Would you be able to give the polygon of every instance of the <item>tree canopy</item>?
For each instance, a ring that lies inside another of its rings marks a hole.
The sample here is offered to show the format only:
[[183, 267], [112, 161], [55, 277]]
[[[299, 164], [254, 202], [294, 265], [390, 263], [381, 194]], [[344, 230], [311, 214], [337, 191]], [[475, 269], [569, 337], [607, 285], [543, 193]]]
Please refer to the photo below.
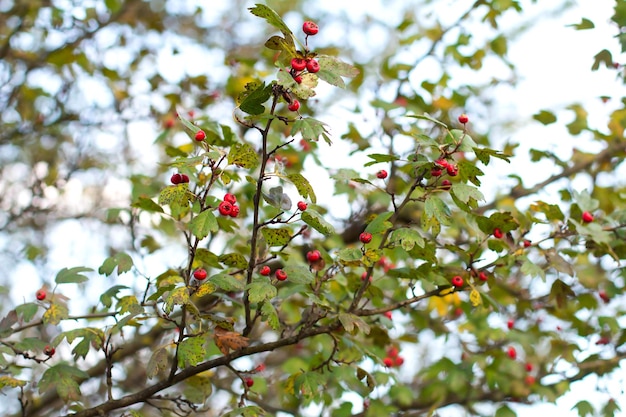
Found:
[[[609, 107], [599, 124], [584, 102], [538, 110], [531, 121], [496, 118], [500, 103], [493, 98], [504, 88], [514, 94], [519, 74], [509, 55], [510, 44], [530, 27], [535, 3], [502, 0], [465, 2], [393, 1], [343, 8], [308, 2], [197, 2], [124, 0], [67, 1], [0, 1], [0, 208], [0, 384], [8, 416], [145, 416], [378, 416], [479, 415], [512, 416], [523, 406], [559, 400], [583, 380], [596, 390], [568, 410], [578, 416], [613, 416], [620, 412], [626, 340], [624, 313], [626, 241], [626, 186], [624, 179], [626, 100], [618, 95], [597, 97]], [[626, 76], [617, 56], [626, 50], [626, 5], [616, 0], [611, 23], [615, 36], [588, 58], [588, 70], [615, 77], [616, 92]], [[536, 146], [526, 156], [509, 136], [521, 123], [558, 128], [571, 140], [558, 149]], [[506, 178], [493, 168], [522, 157], [529, 157], [532, 165]], [[581, 15], [568, 29], [592, 33], [600, 23]], [[565, 2], [553, 6], [557, 15], [569, 6]]]

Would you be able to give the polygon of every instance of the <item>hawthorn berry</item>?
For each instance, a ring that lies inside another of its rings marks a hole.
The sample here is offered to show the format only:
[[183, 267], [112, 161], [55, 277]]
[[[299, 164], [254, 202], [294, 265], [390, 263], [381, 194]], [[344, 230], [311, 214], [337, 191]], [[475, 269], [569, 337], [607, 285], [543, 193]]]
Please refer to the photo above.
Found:
[[226, 193], [223, 198], [223, 201], [225, 201], [234, 205], [236, 202], [237, 201], [236, 196], [230, 193]]
[[594, 217], [590, 212], [586, 211], [582, 213], [582, 221], [585, 223], [589, 223], [593, 222], [594, 218]]
[[301, 84], [302, 82], [302, 77], [299, 75], [293, 77], [296, 82], [296, 83]]
[[308, 262], [311, 263], [319, 261], [321, 258], [321, 254], [319, 250], [313, 250], [308, 252], [307, 251], [306, 257]]
[[441, 168], [437, 167], [431, 169], [431, 176], [436, 177], [437, 177], [441, 176], [443, 172]]
[[447, 160], [443, 159], [439, 159], [435, 161], [435, 164], [442, 168], [447, 168], [449, 164]]
[[165, 120], [164, 125], [165, 129], [169, 129], [173, 128], [175, 123], [173, 119], [171, 118], [169, 118]]
[[315, 22], [309, 21], [305, 21], [303, 24], [302, 29], [304, 33], [308, 36], [312, 36], [316, 35], [319, 31], [319, 27]]
[[493, 236], [498, 239], [501, 239], [503, 237], [503, 233], [500, 228], [495, 228], [493, 232]]
[[605, 290], [601, 290], [598, 292], [598, 296], [606, 303], [608, 303], [610, 302], [610, 298], [606, 292]]
[[517, 353], [515, 347], [511, 346], [507, 349], [507, 354], [511, 359], [515, 360], [517, 356]]
[[[361, 281], [365, 281], [367, 277], [368, 274], [367, 271], [364, 271], [361, 275]], [[370, 276], [369, 280], [370, 282], [372, 281], [372, 277]]]
[[320, 68], [320, 66], [317, 60], [313, 59], [311, 59], [307, 61], [306, 68], [309, 73], [315, 73], [319, 72]]
[[186, 174], [181, 174], [181, 183], [189, 183], [190, 179], [189, 178]]
[[533, 369], [533, 365], [530, 363], [526, 363], [525, 366], [525, 368], [527, 372], [531, 372]]
[[469, 117], [464, 113], [458, 117], [458, 121], [463, 124], [467, 124], [469, 120]]
[[276, 270], [275, 275], [276, 279], [280, 281], [283, 281], [287, 279], [287, 273], [281, 269], [277, 269], [279, 270]]
[[387, 349], [387, 356], [393, 358], [395, 358], [399, 355], [399, 351], [397, 347], [393, 346]]
[[452, 282], [451, 280], [453, 286], [458, 288], [463, 286], [464, 282], [462, 277], [457, 275], [452, 278]]
[[372, 238], [372, 234], [368, 232], [364, 232], [360, 234], [359, 238], [362, 243], [366, 244], [371, 242]]
[[398, 367], [402, 365], [404, 362], [404, 358], [401, 356], [397, 356], [394, 360], [394, 365]]
[[390, 320], [392, 320], [392, 311], [386, 311], [384, 314], [384, 316]]
[[182, 178], [181, 174], [177, 173], [176, 173], [171, 176], [170, 181], [175, 185], [182, 183]]
[[453, 177], [458, 175], [458, 168], [457, 166], [453, 164], [449, 164], [446, 168], [448, 175], [453, 176]]
[[532, 244], [531, 240], [525, 239], [523, 241], [523, 247], [526, 248], [530, 247]]
[[307, 63], [305, 59], [299, 58], [293, 58], [291, 61], [291, 66], [293, 70], [298, 71], [303, 71], [306, 67]]
[[379, 170], [376, 175], [378, 179], [383, 179], [387, 178], [388, 174], [386, 170]]
[[36, 293], [36, 299], [40, 301], [44, 300], [46, 298], [47, 294], [45, 290], [41, 289], [39, 289]]
[[297, 204], [297, 208], [301, 211], [305, 211], [307, 208], [308, 207], [306, 202], [302, 201], [299, 201]]
[[531, 385], [535, 384], [536, 380], [536, 378], [535, 377], [531, 375], [527, 375], [525, 378], [525, 382], [527, 385]]
[[233, 203], [231, 210], [229, 214], [229, 216], [234, 218], [237, 217], [240, 211], [240, 207], [234, 204]]
[[295, 112], [299, 110], [300, 106], [300, 102], [296, 99], [295, 99], [289, 104], [288, 109], [291, 111]]
[[271, 268], [269, 266], [265, 265], [260, 269], [259, 273], [264, 276], [269, 276], [271, 272]]
[[231, 212], [233, 208], [233, 205], [230, 203], [226, 201], [223, 201], [219, 204], [218, 209], [220, 213], [220, 214], [225, 216], [230, 215]]
[[394, 361], [393, 358], [387, 357], [386, 356], [383, 360], [383, 365], [384, 363], [385, 367], [392, 367], [394, 365]]
[[54, 347], [49, 345], [46, 345], [43, 350], [43, 352], [46, 356], [51, 357], [55, 354], [56, 351]]
[[444, 190], [450, 190], [451, 188], [451, 182], [448, 180], [443, 180], [441, 184], [441, 188]]
[[206, 270], [201, 268], [202, 269], [197, 269], [193, 274], [194, 278], [200, 281], [206, 279], [207, 275], [207, 274]]
[[204, 141], [206, 138], [206, 133], [202, 130], [198, 130], [195, 135], [195, 140], [199, 142]]
[[507, 327], [508, 329], [512, 329], [514, 326], [514, 321], [513, 319], [509, 319], [507, 322]]
[[479, 274], [479, 280], [483, 281], [487, 281], [488, 279], [488, 278], [487, 274], [483, 271], [482, 270]]
[[254, 384], [254, 380], [252, 378], [248, 377], [244, 379], [246, 386], [249, 388], [253, 386]]

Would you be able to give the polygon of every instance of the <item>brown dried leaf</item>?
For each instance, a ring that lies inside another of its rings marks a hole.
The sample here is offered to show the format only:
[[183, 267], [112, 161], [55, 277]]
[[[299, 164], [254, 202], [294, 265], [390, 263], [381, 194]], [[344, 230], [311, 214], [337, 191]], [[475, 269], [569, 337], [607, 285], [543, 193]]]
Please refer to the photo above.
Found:
[[249, 344], [249, 338], [245, 337], [238, 333], [233, 331], [229, 331], [222, 328], [223, 327], [216, 326], [214, 332], [214, 336], [215, 342], [220, 351], [226, 356], [231, 350], [238, 350], [248, 346]]

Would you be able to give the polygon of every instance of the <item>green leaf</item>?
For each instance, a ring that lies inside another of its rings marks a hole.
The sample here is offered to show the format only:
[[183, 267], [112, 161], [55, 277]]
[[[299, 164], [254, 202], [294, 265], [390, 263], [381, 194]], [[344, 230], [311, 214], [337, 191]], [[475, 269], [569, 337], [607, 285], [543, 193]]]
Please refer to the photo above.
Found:
[[203, 239], [208, 236], [209, 233], [216, 233], [219, 229], [216, 217], [211, 210], [204, 210], [199, 214], [192, 219], [188, 224], [189, 229], [195, 237], [199, 239]]
[[594, 57], [594, 62], [592, 66], [592, 70], [595, 71], [599, 69], [602, 62], [607, 68], [613, 68], [613, 60], [611, 52], [606, 49], [604, 49], [598, 53]]
[[585, 18], [582, 18], [581, 22], [577, 24], [566, 25], [569, 27], [573, 27], [577, 30], [584, 30], [591, 29], [595, 28], [595, 27], [594, 23], [590, 20]]
[[167, 314], [171, 313], [175, 305], [186, 305], [189, 301], [189, 293], [188, 288], [184, 286], [173, 289], [165, 299], [163, 310]]
[[39, 305], [35, 303], [27, 303], [17, 306], [15, 310], [17, 314], [23, 322], [27, 323], [32, 320], [39, 308]]
[[363, 255], [361, 250], [357, 248], [348, 248], [350, 247], [341, 249], [337, 253], [337, 259], [344, 264], [348, 264], [359, 265], [361, 261]]
[[447, 205], [439, 197], [435, 196], [430, 196], [426, 201], [424, 207], [424, 214], [427, 219], [435, 218], [440, 224], [446, 225], [450, 224], [450, 219], [451, 212]]
[[129, 295], [131, 296], [125, 296], [119, 299], [117, 305], [120, 309], [119, 313], [122, 314], [126, 313], [130, 313], [135, 315], [143, 312], [143, 308], [140, 304], [135, 296]]
[[247, 143], [236, 143], [232, 145], [228, 155], [228, 163], [244, 168], [249, 169], [253, 169], [257, 167], [259, 163], [259, 156], [252, 146]]
[[17, 323], [18, 319], [18, 315], [16, 310], [11, 310], [5, 317], [0, 320], [0, 337], [5, 337], [9, 335], [13, 332], [11, 328], [13, 325]]
[[360, 317], [353, 314], [345, 313], [341, 313], [337, 316], [343, 327], [348, 333], [353, 334], [357, 328], [362, 331], [366, 334], [369, 334], [370, 330], [370, 326], [364, 321]]
[[461, 202], [468, 204], [471, 198], [476, 201], [484, 201], [484, 197], [480, 190], [475, 187], [462, 183], [455, 183], [452, 187], [451, 191]]
[[557, 121], [557, 117], [552, 112], [545, 110], [541, 110], [540, 112], [534, 115], [533, 116], [534, 119], [538, 121], [544, 125], [548, 125], [556, 122]]
[[576, 409], [579, 417], [585, 417], [589, 415], [593, 416], [597, 415], [595, 409], [591, 403], [585, 400], [582, 401], [580, 401], [571, 408], [573, 409], [571, 410]]
[[290, 174], [286, 176], [289, 181], [294, 184], [299, 194], [304, 198], [309, 198], [312, 203], [316, 203], [316, 196], [312, 187], [308, 180], [302, 175], [298, 173]]
[[288, 281], [299, 284], [309, 284], [313, 282], [315, 278], [309, 269], [309, 268], [303, 265], [287, 265], [284, 270], [288, 277]]
[[446, 124], [432, 117], [426, 113], [422, 114], [424, 115], [407, 115], [407, 117], [409, 117], [429, 121], [439, 125], [446, 129], [448, 128]]
[[325, 236], [329, 236], [335, 233], [334, 227], [329, 223], [316, 211], [308, 207], [307, 210], [301, 213], [301, 219], [307, 224], [319, 232], [325, 235]]
[[148, 362], [146, 370], [148, 379], [152, 379], [160, 373], [165, 371], [169, 369], [168, 360], [168, 354], [166, 348], [157, 348], [153, 353]]
[[316, 74], [308, 73], [301, 75], [301, 82], [297, 83], [289, 73], [285, 71], [280, 71], [277, 75], [277, 84], [289, 91], [298, 98], [304, 100], [308, 99], [316, 95], [315, 88], [318, 83], [318, 78]]
[[505, 405], [500, 407], [499, 407], [495, 414], [495, 417], [516, 417], [517, 415], [512, 409]]
[[262, 105], [271, 97], [272, 85], [265, 86], [264, 82], [260, 84], [256, 83], [248, 83], [246, 86], [246, 90], [250, 89], [253, 90], [244, 95], [243, 99], [238, 107], [246, 113], [253, 115], [259, 115], [265, 113], [265, 107]]
[[310, 400], [321, 397], [322, 393], [324, 393], [324, 387], [326, 383], [326, 377], [316, 372], [306, 372], [296, 376], [294, 383], [294, 391], [306, 399]]
[[203, 336], [196, 336], [184, 339], [178, 346], [178, 365], [180, 369], [190, 366], [194, 366], [203, 361], [206, 353], [204, 346], [205, 340]]
[[138, 208], [148, 212], [152, 212], [163, 213], [162, 207], [156, 203], [156, 202], [149, 198], [140, 196], [137, 201], [132, 204], [131, 207]]
[[291, 239], [291, 230], [288, 228], [278, 228], [272, 229], [265, 227], [260, 230], [268, 246], [282, 246], [287, 244]]
[[532, 263], [529, 259], [525, 259], [520, 269], [522, 273], [526, 276], [537, 277], [541, 277], [544, 281], [546, 277], [545, 272], [537, 263], [533, 262]]
[[180, 115], [185, 113], [182, 109], [177, 109], [177, 117], [179, 120], [188, 131], [191, 137], [194, 137], [197, 132], [201, 130], [198, 126], [194, 125], [194, 124]]
[[117, 293], [121, 290], [124, 289], [128, 289], [128, 286], [117, 285], [112, 287], [103, 293], [100, 297], [100, 302], [107, 308], [111, 307], [112, 303], [112, 298], [116, 297]]
[[488, 235], [492, 234], [495, 228], [499, 228], [502, 232], [506, 233], [510, 231], [514, 230], [518, 228], [518, 224], [512, 216], [510, 212], [497, 212], [491, 214], [489, 218], [482, 216], [476, 218], [477, 225], [481, 231]]
[[87, 281], [88, 277], [80, 273], [86, 272], [90, 272], [94, 270], [86, 267], [75, 267], [70, 269], [64, 268], [59, 271], [54, 281], [58, 284], [71, 283], [79, 283]]
[[404, 250], [409, 251], [413, 249], [416, 244], [421, 247], [424, 247], [424, 240], [417, 230], [408, 227], [405, 227], [394, 230], [390, 238], [390, 242], [400, 242], [401, 246]]
[[459, 151], [466, 152], [471, 152], [477, 145], [471, 136], [462, 130], [458, 129], [453, 129], [446, 135], [445, 142], [453, 148], [457, 148]]
[[366, 155], [371, 159], [373, 159], [373, 161], [368, 162], [363, 166], [370, 166], [379, 163], [386, 163], [399, 160], [400, 158], [394, 155], [385, 154], [381, 154], [375, 153], [377, 154], [372, 154]]
[[373, 234], [382, 233], [393, 226], [393, 224], [387, 220], [393, 215], [393, 212], [386, 212], [377, 215], [366, 227], [365, 231]]
[[22, 387], [26, 385], [27, 381], [22, 380], [14, 378], [10, 376], [5, 375], [1, 375], [3, 376], [0, 376], [0, 389], [4, 388], [5, 387], [9, 387], [13, 388]]
[[267, 322], [270, 327], [274, 330], [278, 330], [280, 327], [280, 323], [277, 312], [274, 306], [270, 302], [265, 302], [261, 307], [261, 315], [263, 320]]
[[478, 177], [484, 175], [483, 171], [482, 171], [472, 163], [466, 160], [463, 160], [458, 163], [459, 176], [463, 182], [470, 182], [477, 186], [481, 186], [481, 182]]
[[293, 36], [292, 32], [282, 19], [274, 10], [269, 7], [262, 4], [256, 4], [255, 6], [248, 9], [253, 15], [260, 17], [266, 20], [269, 24], [278, 29], [287, 36]]
[[359, 74], [359, 70], [357, 68], [334, 57], [325, 55], [322, 55], [317, 58], [320, 66], [320, 71], [316, 74], [319, 78], [330, 84], [341, 88], [345, 88], [345, 84], [342, 77], [347, 77], [354, 78]]
[[159, 195], [158, 202], [159, 205], [182, 206], [186, 205], [190, 199], [191, 196], [188, 190], [188, 185], [189, 184], [185, 183], [169, 186], [168, 186], [161, 191]]
[[259, 303], [264, 301], [273, 299], [277, 294], [277, 290], [275, 286], [270, 283], [267, 279], [259, 279], [254, 281], [245, 288], [248, 290], [248, 298], [251, 303]]
[[245, 269], [248, 265], [248, 261], [246, 259], [242, 254], [238, 253], [232, 253], [228, 254], [225, 254], [218, 257], [218, 261], [230, 267], [241, 269]]
[[211, 276], [208, 280], [223, 290], [227, 292], [234, 291], [241, 291], [245, 289], [245, 283], [242, 281], [228, 274], [222, 273]]
[[113, 270], [117, 267], [117, 275], [127, 272], [131, 269], [133, 265], [133, 260], [127, 253], [119, 252], [113, 256], [106, 259], [103, 263], [99, 268], [98, 271], [100, 274], [104, 274], [108, 276], [112, 274]]
[[264, 45], [269, 49], [275, 50], [283, 52], [282, 59], [288, 60], [296, 56], [296, 49], [293, 40], [292, 36], [283, 37], [276, 35], [271, 37], [266, 41]]
[[79, 386], [77, 382], [89, 378], [89, 375], [75, 367], [61, 363], [47, 368], [38, 384], [39, 392], [43, 393], [55, 388], [58, 395], [64, 402], [77, 401], [81, 400], [81, 394]]
[[[32, 337], [26, 337], [15, 343], [15, 348], [24, 351], [42, 351], [48, 343], [38, 338]], [[53, 341], [51, 345], [57, 346], [58, 344]]]
[[505, 162], [510, 162], [511, 156], [503, 153], [499, 151], [487, 148], [474, 148], [473, 150], [478, 159], [484, 164], [487, 165], [489, 162], [491, 157], [495, 157], [507, 161]]
[[298, 133], [302, 134], [302, 138], [306, 140], [317, 141], [321, 136], [328, 144], [332, 143], [326, 129], [327, 125], [320, 121], [312, 118], [300, 118], [295, 121], [292, 126], [291, 135], [294, 136]]

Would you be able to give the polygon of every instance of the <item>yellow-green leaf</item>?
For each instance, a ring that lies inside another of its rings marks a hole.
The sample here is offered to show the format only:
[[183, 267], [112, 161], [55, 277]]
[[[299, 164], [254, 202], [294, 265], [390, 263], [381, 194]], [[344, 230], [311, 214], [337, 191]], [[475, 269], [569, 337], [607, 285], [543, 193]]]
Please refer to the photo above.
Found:
[[291, 237], [291, 232], [289, 228], [282, 228], [272, 229], [265, 227], [261, 230], [264, 238], [268, 246], [281, 246], [285, 245], [290, 241]]

